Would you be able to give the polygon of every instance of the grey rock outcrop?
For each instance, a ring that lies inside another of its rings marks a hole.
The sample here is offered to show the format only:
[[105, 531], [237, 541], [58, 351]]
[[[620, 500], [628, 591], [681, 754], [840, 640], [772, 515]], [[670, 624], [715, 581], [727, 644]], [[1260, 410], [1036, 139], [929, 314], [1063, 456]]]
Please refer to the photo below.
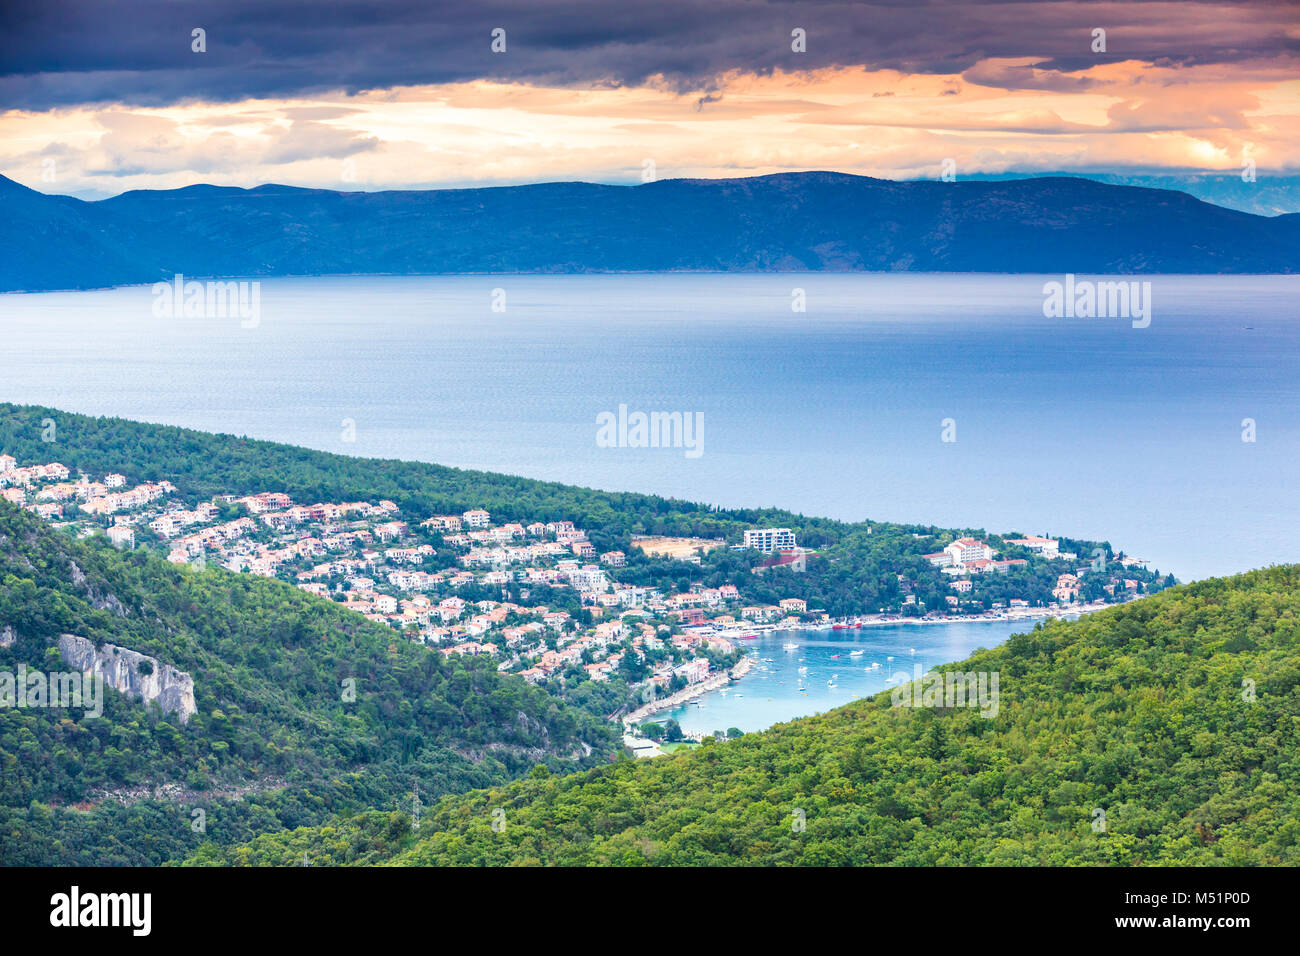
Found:
[[16, 634], [12, 627], [7, 626], [0, 629], [0, 648], [7, 648], [13, 645], [16, 640]]
[[[156, 701], [165, 713], [178, 715], [182, 724], [197, 711], [192, 676], [154, 658], [113, 644], [105, 644], [97, 650], [93, 642], [77, 635], [63, 634], [58, 639], [59, 650], [67, 665], [83, 672], [91, 671], [102, 678], [106, 684], [120, 692], [147, 702]], [[149, 673], [142, 673], [140, 664], [149, 662]]]

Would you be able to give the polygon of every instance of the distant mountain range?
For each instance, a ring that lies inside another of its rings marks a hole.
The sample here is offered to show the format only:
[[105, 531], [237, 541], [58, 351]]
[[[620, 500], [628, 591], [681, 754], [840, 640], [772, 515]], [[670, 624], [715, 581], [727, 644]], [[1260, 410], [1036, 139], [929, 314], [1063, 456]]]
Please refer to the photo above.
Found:
[[198, 185], [176, 190], [134, 191], [96, 202], [42, 194], [0, 176], [0, 291], [76, 289], [159, 281], [179, 273], [200, 277], [368, 274], [672, 271], [894, 271], [1056, 273], [1292, 273], [1300, 271], [1300, 212], [1270, 218], [1211, 205], [1184, 193], [1059, 176], [1008, 181], [896, 182], [828, 172], [809, 172], [723, 180], [668, 180], [631, 187], [573, 183], [426, 191], [347, 192], [268, 185], [247, 189]]

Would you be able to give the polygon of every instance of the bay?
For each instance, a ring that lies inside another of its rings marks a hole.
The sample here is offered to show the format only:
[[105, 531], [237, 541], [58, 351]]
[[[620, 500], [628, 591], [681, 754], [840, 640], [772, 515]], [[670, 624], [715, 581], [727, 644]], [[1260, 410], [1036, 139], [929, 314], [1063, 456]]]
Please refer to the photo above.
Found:
[[726, 732], [735, 727], [747, 733], [765, 729], [776, 723], [824, 712], [862, 697], [868, 697], [926, 673], [930, 668], [969, 657], [976, 649], [997, 646], [1013, 634], [1032, 630], [1035, 621], [993, 621], [882, 625], [850, 630], [775, 630], [759, 632], [754, 639], [740, 642], [755, 661], [753, 670], [724, 689], [710, 691], [681, 706], [652, 715], [651, 721], [676, 720], [687, 734]]

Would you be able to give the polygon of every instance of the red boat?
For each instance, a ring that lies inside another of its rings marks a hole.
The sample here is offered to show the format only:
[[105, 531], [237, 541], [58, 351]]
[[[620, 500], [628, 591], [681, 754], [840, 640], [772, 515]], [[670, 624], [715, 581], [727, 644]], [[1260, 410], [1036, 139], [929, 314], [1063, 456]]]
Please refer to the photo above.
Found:
[[757, 634], [742, 634], [744, 635], [739, 635], [737, 639], [742, 640], [746, 640], [755, 639], [757, 636]]
[[849, 625], [845, 624], [834, 624], [832, 627], [833, 630], [840, 630], [849, 629]]

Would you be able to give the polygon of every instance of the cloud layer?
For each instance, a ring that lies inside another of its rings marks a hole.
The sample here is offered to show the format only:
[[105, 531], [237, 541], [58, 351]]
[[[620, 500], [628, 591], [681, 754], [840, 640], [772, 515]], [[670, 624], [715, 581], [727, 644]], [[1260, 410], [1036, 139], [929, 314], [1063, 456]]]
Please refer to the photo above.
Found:
[[[1293, 4], [1180, 2], [849, 3], [695, 0], [633, 5], [587, 0], [487, 0], [473, 3], [143, 0], [8, 0], [0, 18], [0, 171], [38, 189], [95, 197], [133, 188], [165, 188], [199, 182], [247, 186], [272, 181], [331, 188], [427, 187], [569, 179], [637, 183], [649, 159], [658, 177], [745, 175], [801, 169], [830, 169], [900, 178], [937, 175], [949, 159], [961, 175], [1013, 171], [1238, 170], [1253, 162], [1266, 175], [1300, 170], [1300, 21]], [[205, 52], [192, 52], [194, 29], [203, 29]], [[504, 52], [492, 52], [496, 29], [504, 30]]]
[[[1080, 90], [1087, 84], [1074, 74], [1106, 59], [1181, 66], [1280, 61], [1296, 56], [1300, 40], [1295, 6], [1266, 0], [1240, 3], [1180, 2], [926, 2], [915, 0], [879, 3], [680, 0], [630, 4], [595, 0], [482, 0], [464, 4], [408, 0], [224, 0], [220, 3], [152, 0], [7, 0], [0, 36], [0, 102], [10, 108], [34, 110], [90, 103], [162, 106], [190, 99], [234, 101], [488, 80], [565, 87], [667, 85], [676, 90], [710, 90], [727, 74], [851, 67], [925, 74], [966, 74], [967, 81], [1007, 89]], [[1093, 29], [1105, 29], [1107, 53], [1094, 53]], [[205, 30], [206, 52], [193, 53], [192, 30]], [[794, 29], [806, 32], [806, 53], [792, 51]], [[505, 30], [505, 51], [492, 52], [493, 30]], [[980, 66], [989, 61], [1010, 60], [1018, 65]]]

